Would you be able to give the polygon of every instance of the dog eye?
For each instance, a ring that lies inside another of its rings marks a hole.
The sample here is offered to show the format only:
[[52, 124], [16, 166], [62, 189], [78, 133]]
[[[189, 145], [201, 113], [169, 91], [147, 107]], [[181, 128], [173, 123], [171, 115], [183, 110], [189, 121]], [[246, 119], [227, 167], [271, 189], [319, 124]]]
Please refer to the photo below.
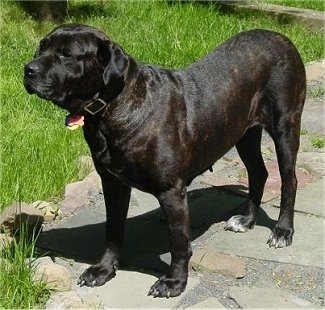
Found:
[[58, 57], [61, 59], [70, 58], [72, 55], [70, 51], [64, 50], [65, 51], [61, 51], [58, 53]]

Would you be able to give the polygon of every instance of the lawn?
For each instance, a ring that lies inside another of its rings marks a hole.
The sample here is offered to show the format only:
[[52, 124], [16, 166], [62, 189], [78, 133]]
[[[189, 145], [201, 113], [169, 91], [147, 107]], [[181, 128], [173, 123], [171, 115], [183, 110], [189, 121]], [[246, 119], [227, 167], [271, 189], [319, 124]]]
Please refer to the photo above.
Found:
[[[24, 64], [32, 58], [40, 39], [58, 24], [54, 22], [41, 22], [33, 20], [14, 2], [1, 2], [1, 61], [0, 72], [1, 82], [0, 86], [1, 100], [1, 186], [0, 209], [9, 205], [15, 201], [60, 200], [66, 183], [78, 180], [78, 168], [76, 163], [79, 157], [89, 153], [83, 138], [81, 130], [69, 131], [64, 125], [65, 112], [56, 108], [51, 104], [26, 93], [22, 83]], [[324, 44], [323, 31], [310, 30], [297, 23], [279, 21], [272, 16], [258, 12], [242, 11], [224, 12], [215, 5], [204, 2], [125, 1], [91, 1], [83, 2], [71, 0], [66, 22], [77, 22], [99, 27], [107, 33], [111, 39], [121, 44], [127, 52], [141, 61], [151, 63], [170, 68], [181, 68], [191, 63], [207, 53], [229, 37], [241, 31], [256, 28], [272, 29], [288, 36], [295, 43], [305, 62], [324, 58]], [[0, 290], [7, 290], [4, 294], [14, 292], [16, 284], [11, 282], [7, 276], [1, 276], [0, 281]], [[30, 302], [29, 307], [36, 307], [42, 299], [37, 292], [34, 303]], [[14, 299], [11, 308], [21, 307]], [[7, 307], [3, 304], [0, 299], [0, 308]]]
[[[2, 23], [1, 42], [1, 99], [2, 103], [1, 118], [1, 138], [2, 162], [1, 195], [0, 208], [4, 207], [15, 201], [30, 201], [44, 199], [60, 199], [65, 184], [76, 179], [78, 174], [76, 161], [79, 156], [88, 152], [80, 130], [73, 132], [67, 131], [64, 125], [65, 112], [58, 109], [48, 103], [26, 93], [22, 84], [23, 65], [31, 59], [40, 39], [57, 24], [50, 22], [37, 22], [26, 15], [22, 9], [13, 2], [1, 2]], [[305, 62], [321, 58], [324, 53], [323, 33], [309, 30], [296, 23], [282, 24], [269, 15], [249, 12], [224, 13], [211, 5], [190, 2], [169, 4], [165, 2], [133, 2], [123, 1], [91, 2], [79, 2], [71, 1], [67, 22], [79, 22], [96, 26], [107, 32], [112, 39], [120, 43], [126, 51], [142, 61], [152, 63], [171, 68], [179, 68], [191, 63], [234, 34], [247, 29], [264, 28], [280, 31], [290, 37], [297, 46]]]

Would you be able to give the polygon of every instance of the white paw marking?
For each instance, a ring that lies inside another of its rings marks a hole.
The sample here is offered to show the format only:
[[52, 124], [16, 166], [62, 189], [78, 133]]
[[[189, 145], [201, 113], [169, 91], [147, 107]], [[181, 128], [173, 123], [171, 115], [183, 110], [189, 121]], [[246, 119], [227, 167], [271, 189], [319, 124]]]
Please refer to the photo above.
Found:
[[243, 216], [239, 215], [235, 215], [237, 216], [232, 216], [227, 222], [225, 229], [228, 230], [236, 232], [245, 232], [249, 229], [242, 223], [243, 221]]

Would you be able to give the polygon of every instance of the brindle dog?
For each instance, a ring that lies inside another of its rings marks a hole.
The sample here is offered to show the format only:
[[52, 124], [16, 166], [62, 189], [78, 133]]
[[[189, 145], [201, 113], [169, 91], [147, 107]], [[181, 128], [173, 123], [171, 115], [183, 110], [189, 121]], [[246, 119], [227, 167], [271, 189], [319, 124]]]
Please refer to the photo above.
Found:
[[197, 176], [208, 169], [234, 145], [247, 169], [249, 182], [249, 196], [240, 213], [228, 220], [226, 229], [243, 232], [254, 227], [268, 173], [262, 159], [260, 147], [263, 127], [270, 135], [275, 144], [282, 184], [280, 213], [279, 218], [267, 242], [272, 247], [283, 247], [292, 244], [294, 204], [297, 186], [295, 171], [296, 160], [299, 144], [301, 117], [306, 91], [305, 69], [298, 51], [289, 39], [278, 33], [264, 30], [253, 30], [238, 34], [189, 67], [175, 71], [140, 63], [99, 30], [88, 26], [72, 24], [58, 27], [42, 40], [33, 60], [25, 66], [24, 84], [28, 92], [50, 101], [74, 115], [84, 115], [84, 135], [90, 149], [95, 166], [102, 180], [107, 214], [107, 238], [106, 249], [100, 261], [86, 270], [80, 277], [79, 285], [99, 286], [114, 277], [119, 264], [119, 257], [130, 198], [131, 187], [153, 194], [159, 201], [168, 223], [171, 263], [166, 275], [160, 278], [150, 289], [149, 295], [163, 297], [176, 296], [185, 290], [188, 276], [188, 265], [191, 252], [186, 186]]

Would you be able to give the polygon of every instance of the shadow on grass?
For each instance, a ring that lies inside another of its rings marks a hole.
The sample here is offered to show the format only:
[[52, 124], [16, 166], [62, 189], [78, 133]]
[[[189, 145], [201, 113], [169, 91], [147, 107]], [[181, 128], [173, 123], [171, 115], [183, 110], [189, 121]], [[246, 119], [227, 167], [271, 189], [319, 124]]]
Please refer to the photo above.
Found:
[[95, 16], [104, 16], [108, 18], [114, 16], [114, 12], [112, 11], [111, 7], [106, 5], [105, 2], [107, 1], [93, 1], [87, 2], [83, 1], [85, 2], [73, 3], [72, 1], [68, 8], [67, 12], [69, 17], [71, 17], [77, 19], [85, 18]]

